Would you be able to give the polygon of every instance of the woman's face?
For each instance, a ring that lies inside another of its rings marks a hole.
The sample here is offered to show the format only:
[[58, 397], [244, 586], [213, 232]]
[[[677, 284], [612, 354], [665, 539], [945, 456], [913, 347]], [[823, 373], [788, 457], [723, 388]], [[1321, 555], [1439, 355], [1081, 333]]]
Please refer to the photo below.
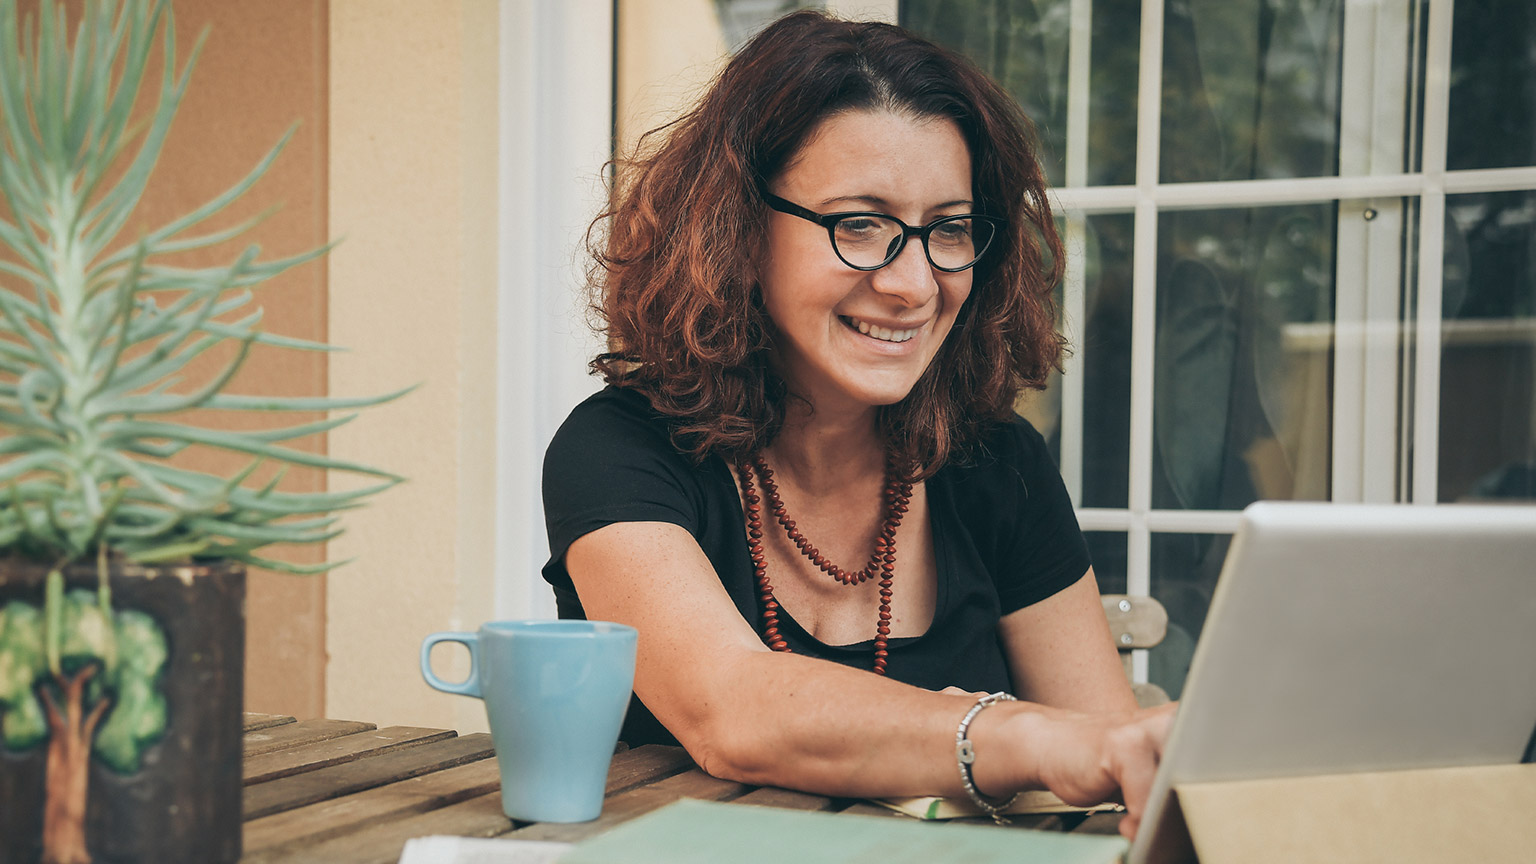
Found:
[[[896, 259], [878, 271], [857, 271], [838, 259], [824, 227], [794, 216], [772, 211], [760, 282], [766, 309], [777, 328], [776, 361], [791, 390], [821, 408], [887, 405], [904, 399], [939, 351], [972, 287], [972, 270], [950, 273], [931, 268], [919, 238], [911, 238]], [[821, 121], [790, 165], [769, 185], [773, 194], [820, 214], [877, 210], [916, 228], [942, 216], [973, 212], [970, 155], [959, 128], [949, 119], [919, 118], [882, 111], [859, 110], [837, 114]]]

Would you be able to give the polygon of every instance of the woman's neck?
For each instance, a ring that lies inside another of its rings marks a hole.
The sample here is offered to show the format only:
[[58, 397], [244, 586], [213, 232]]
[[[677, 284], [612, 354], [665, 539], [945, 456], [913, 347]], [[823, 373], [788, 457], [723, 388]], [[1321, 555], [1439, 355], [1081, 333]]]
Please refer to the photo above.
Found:
[[786, 474], [797, 487], [813, 493], [832, 493], [885, 473], [885, 448], [876, 426], [877, 409], [866, 406], [847, 411], [814, 410], [808, 405], [792, 400], [782, 429], [764, 455], [776, 473]]

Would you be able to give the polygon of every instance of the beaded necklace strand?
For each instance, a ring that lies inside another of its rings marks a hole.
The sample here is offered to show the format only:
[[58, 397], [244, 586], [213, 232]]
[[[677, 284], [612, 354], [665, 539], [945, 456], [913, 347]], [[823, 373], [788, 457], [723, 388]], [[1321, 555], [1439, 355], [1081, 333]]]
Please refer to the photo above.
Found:
[[860, 571], [848, 571], [829, 561], [799, 530], [788, 514], [764, 457], [759, 453], [748, 462], [736, 465], [745, 504], [749, 553], [754, 566], [763, 611], [764, 641], [772, 650], [789, 653], [790, 649], [779, 630], [778, 607], [767, 572], [766, 559], [761, 539], [763, 530], [761, 500], [754, 486], [754, 472], [760, 481], [776, 520], [800, 552], [819, 568], [844, 585], [853, 587], [879, 575], [880, 597], [873, 672], [885, 676], [888, 663], [888, 640], [890, 631], [892, 587], [896, 553], [896, 532], [910, 504], [913, 483], [896, 480], [893, 460], [887, 456], [884, 492], [886, 511], [874, 549], [866, 565]]

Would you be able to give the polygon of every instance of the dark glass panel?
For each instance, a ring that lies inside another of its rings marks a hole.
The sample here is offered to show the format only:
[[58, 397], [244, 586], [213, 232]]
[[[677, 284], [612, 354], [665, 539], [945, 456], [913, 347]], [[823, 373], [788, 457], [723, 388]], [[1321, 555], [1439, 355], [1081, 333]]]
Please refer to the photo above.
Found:
[[1479, 499], [1536, 499], [1536, 192], [1524, 191], [1448, 196], [1443, 286], [1438, 491], [1440, 501]]
[[[1068, 83], [1068, 48], [1072, 0], [903, 0], [900, 5], [901, 24], [972, 59], [1016, 98], [1035, 125], [1049, 184], [1065, 185]], [[1091, 15], [1087, 184], [1112, 185], [1134, 183], [1140, 16], [1140, 0], [1094, 0]]]
[[1344, 3], [1317, 3], [1306, 0], [1169, 0], [1165, 7], [1160, 178], [1164, 182], [1207, 181], [1336, 175]]
[[1148, 681], [1162, 687], [1174, 699], [1180, 698], [1183, 685], [1231, 539], [1229, 534], [1155, 534], [1151, 537], [1151, 595], [1160, 601], [1168, 612], [1169, 622], [1168, 632], [1163, 642], [1149, 651]]
[[1115, 531], [1085, 531], [1084, 536], [1087, 543], [1100, 594], [1127, 594], [1127, 568], [1128, 542], [1126, 533]]
[[1452, 36], [1447, 167], [1453, 169], [1499, 168], [1536, 165], [1536, 4], [1523, 0], [1455, 0]]
[[1240, 509], [1256, 499], [1327, 499], [1330, 478], [1332, 333], [1337, 205], [1329, 204], [1164, 213], [1160, 218], [1154, 393], [1153, 507], [1172, 509]]

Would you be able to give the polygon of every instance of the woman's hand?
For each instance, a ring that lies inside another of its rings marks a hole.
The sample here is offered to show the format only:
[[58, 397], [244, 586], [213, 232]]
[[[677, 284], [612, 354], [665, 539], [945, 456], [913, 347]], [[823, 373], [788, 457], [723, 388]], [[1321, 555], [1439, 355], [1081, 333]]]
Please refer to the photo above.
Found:
[[1109, 800], [1121, 800], [1128, 811], [1118, 828], [1128, 838], [1134, 837], [1144, 812], [1177, 703], [1171, 703], [1154, 708], [1138, 710], [1128, 715], [1095, 715], [1047, 710], [1027, 717], [1028, 748], [1034, 753], [1038, 782], [1068, 803], [1086, 807]]

